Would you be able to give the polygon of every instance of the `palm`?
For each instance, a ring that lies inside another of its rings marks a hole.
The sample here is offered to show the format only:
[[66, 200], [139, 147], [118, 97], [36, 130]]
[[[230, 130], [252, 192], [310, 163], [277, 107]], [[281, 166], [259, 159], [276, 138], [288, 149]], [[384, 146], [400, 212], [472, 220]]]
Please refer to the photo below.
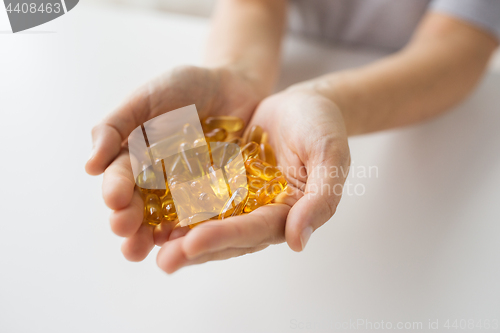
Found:
[[183, 237], [185, 233], [181, 231], [162, 247], [158, 256], [158, 265], [167, 272], [172, 272], [183, 266], [207, 261], [224, 259], [261, 250], [271, 244], [281, 243], [286, 240], [292, 249], [300, 251], [303, 247], [300, 236], [306, 222], [316, 229], [333, 215], [341, 194], [323, 193], [313, 193], [312, 185], [321, 186], [322, 181], [330, 186], [338, 184], [342, 185], [345, 179], [324, 178], [315, 171], [323, 167], [336, 167], [347, 171], [350, 160], [346, 134], [341, 114], [335, 104], [314, 93], [308, 92], [285, 92], [267, 98], [260, 104], [251, 120], [249, 125], [259, 125], [269, 133], [269, 142], [275, 149], [279, 164], [290, 184], [286, 193], [278, 198], [278, 203], [264, 206], [247, 215], [233, 217], [231, 221], [215, 221], [202, 224]]
[[113, 211], [110, 220], [112, 230], [118, 235], [127, 238], [122, 246], [122, 251], [127, 259], [135, 261], [144, 259], [156, 243], [160, 245], [167, 240], [174, 225], [173, 223], [162, 223], [157, 229], [142, 223], [143, 204], [138, 190], [134, 190], [135, 183], [127, 150], [121, 146], [133, 129], [150, 119], [169, 111], [195, 103], [201, 118], [211, 115], [232, 115], [237, 116], [248, 122], [252, 113], [262, 98], [258, 90], [245, 77], [226, 69], [209, 69], [189, 66], [176, 69], [152, 81], [141, 89], [121, 107], [111, 114], [93, 129], [94, 153], [85, 166], [88, 173], [96, 175], [105, 171], [103, 183], [103, 195], [105, 202]]
[[276, 152], [279, 163], [290, 183], [302, 190], [307, 182], [307, 176], [315, 166], [319, 166], [321, 161], [315, 160], [316, 157], [324, 156], [324, 151], [330, 145], [337, 145], [344, 137], [343, 129], [339, 111], [333, 103], [318, 95], [304, 92], [296, 93], [285, 92], [271, 97], [263, 101], [254, 114], [250, 125], [259, 125], [269, 133], [269, 140]]

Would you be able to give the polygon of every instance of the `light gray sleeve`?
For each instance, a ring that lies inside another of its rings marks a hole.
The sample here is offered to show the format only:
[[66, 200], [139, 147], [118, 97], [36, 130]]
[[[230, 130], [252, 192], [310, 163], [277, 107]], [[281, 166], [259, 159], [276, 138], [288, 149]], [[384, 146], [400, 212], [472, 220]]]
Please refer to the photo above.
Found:
[[429, 8], [433, 10], [451, 15], [469, 22], [492, 33], [500, 40], [500, 0], [433, 0]]

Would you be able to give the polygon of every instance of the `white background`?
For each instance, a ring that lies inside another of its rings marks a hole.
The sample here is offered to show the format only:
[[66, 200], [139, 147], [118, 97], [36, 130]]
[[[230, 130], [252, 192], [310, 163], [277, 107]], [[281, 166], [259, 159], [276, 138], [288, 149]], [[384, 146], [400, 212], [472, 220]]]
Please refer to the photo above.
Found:
[[[441, 330], [447, 319], [500, 320], [500, 214], [498, 210], [500, 194], [500, 72], [492, 70], [476, 93], [454, 112], [423, 125], [351, 139], [354, 171], [370, 166], [378, 168], [378, 174], [368, 178], [349, 178], [350, 184], [363, 186], [364, 195], [345, 196], [335, 217], [313, 235], [305, 252], [296, 254], [282, 244], [245, 257], [186, 268], [168, 277], [155, 266], [155, 251], [143, 263], [128, 263], [119, 253], [120, 239], [112, 234], [107, 224], [108, 211], [100, 196], [101, 177], [86, 176], [83, 167], [90, 150], [90, 128], [140, 84], [178, 64], [199, 63], [209, 21], [191, 17], [91, 4], [82, 1], [71, 13], [25, 33], [10, 34], [6, 13], [0, 10], [0, 120], [1, 183], [0, 192], [0, 332], [334, 332], [335, 325], [364, 319], [373, 323], [423, 322], [424, 332], [429, 320], [439, 322]], [[372, 49], [336, 49], [296, 39], [287, 39], [281, 87], [332, 70], [366, 63], [384, 55]], [[372, 332], [361, 325], [355, 332]]]

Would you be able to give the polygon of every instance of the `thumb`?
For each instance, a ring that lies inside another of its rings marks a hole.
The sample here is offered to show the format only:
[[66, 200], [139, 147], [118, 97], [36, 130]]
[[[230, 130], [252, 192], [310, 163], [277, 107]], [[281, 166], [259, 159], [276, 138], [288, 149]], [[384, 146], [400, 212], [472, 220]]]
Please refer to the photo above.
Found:
[[350, 158], [347, 158], [347, 163], [343, 164], [333, 163], [325, 163], [314, 167], [308, 175], [304, 196], [295, 203], [288, 214], [287, 221], [285, 228], [285, 234], [286, 240], [290, 248], [295, 251], [302, 251], [305, 247], [312, 233], [330, 219], [334, 214], [342, 196], [343, 186], [349, 170], [349, 162]]

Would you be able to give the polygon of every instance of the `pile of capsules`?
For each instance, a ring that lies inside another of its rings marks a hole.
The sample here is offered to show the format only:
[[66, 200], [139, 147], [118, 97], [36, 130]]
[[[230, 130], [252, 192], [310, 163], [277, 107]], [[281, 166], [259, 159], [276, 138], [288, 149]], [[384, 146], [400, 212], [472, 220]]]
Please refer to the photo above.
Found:
[[[244, 139], [236, 135], [242, 132], [244, 125], [243, 120], [237, 117], [229, 116], [219, 116], [205, 118], [202, 122], [204, 134], [203, 144], [210, 143], [218, 144], [221, 149], [211, 149], [209, 163], [214, 164], [214, 160], [218, 159], [217, 154], [228, 155], [236, 155], [241, 149], [242, 162], [242, 171], [220, 177], [216, 180], [229, 191], [228, 199], [220, 203], [220, 198], [211, 186], [201, 186], [199, 181], [186, 182], [182, 174], [176, 174], [169, 179], [169, 184], [165, 181], [166, 189], [151, 189], [147, 184], [155, 181], [159, 173], [149, 167], [139, 175], [136, 181], [144, 202], [144, 215], [143, 222], [152, 225], [157, 225], [164, 221], [176, 221], [180, 215], [187, 216], [179, 212], [180, 206], [196, 206], [201, 208], [196, 212], [189, 212], [188, 215], [193, 215], [200, 222], [187, 224], [191, 228], [206, 220], [222, 219], [251, 212], [259, 207], [269, 203], [286, 188], [287, 184], [285, 178], [277, 167], [276, 159], [273, 149], [267, 142], [268, 134], [258, 125], [252, 127]], [[185, 142], [178, 143], [180, 153], [176, 161], [170, 163], [169, 168], [176, 169], [176, 163], [188, 165], [190, 173], [195, 176], [196, 170], [189, 163], [189, 158], [184, 152], [197, 147], [200, 140], [195, 140], [192, 144]], [[179, 202], [179, 196], [175, 196], [178, 206], [177, 210], [172, 196], [173, 186], [187, 186], [196, 187], [196, 202], [191, 198], [186, 198], [184, 202]], [[183, 129], [184, 134], [189, 136], [193, 129], [187, 123]], [[214, 207], [222, 207], [216, 214], [213, 213]], [[228, 153], [229, 147], [236, 147], [232, 151]], [[165, 173], [165, 164], [163, 164], [163, 173]], [[210, 215], [202, 211], [211, 211]], [[202, 175], [203, 171], [199, 171], [198, 176]], [[236, 189], [231, 194], [231, 188]], [[207, 214], [205, 219], [202, 214]]]

